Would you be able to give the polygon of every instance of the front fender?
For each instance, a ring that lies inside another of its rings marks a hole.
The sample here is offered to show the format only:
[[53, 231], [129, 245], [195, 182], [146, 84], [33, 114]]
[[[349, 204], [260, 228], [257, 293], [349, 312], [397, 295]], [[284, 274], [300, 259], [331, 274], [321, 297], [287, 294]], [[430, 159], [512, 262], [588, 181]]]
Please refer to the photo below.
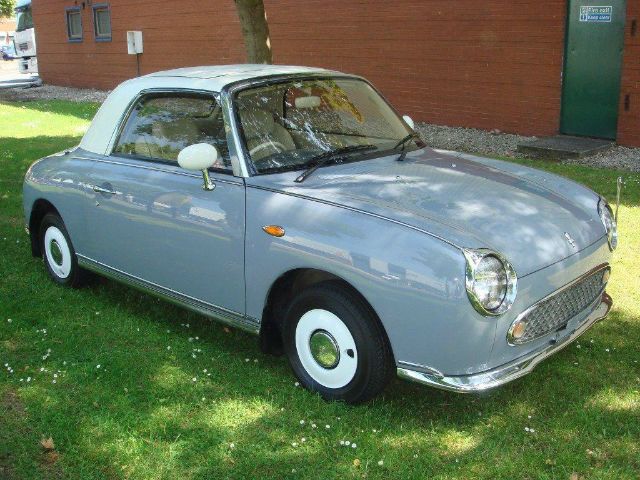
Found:
[[[323, 270], [345, 280], [360, 292], [377, 313], [387, 333], [396, 361], [400, 365], [413, 364], [422, 365], [452, 375], [470, 373], [486, 368], [494, 341], [496, 325], [493, 319], [480, 316], [470, 305], [464, 286], [465, 260], [459, 249], [420, 231], [361, 212], [302, 197], [248, 185], [247, 190], [246, 272], [247, 314], [255, 318], [261, 318], [270, 288], [281, 275], [293, 269], [308, 268]], [[269, 223], [285, 227], [286, 234], [280, 238], [269, 236], [261, 228]]]

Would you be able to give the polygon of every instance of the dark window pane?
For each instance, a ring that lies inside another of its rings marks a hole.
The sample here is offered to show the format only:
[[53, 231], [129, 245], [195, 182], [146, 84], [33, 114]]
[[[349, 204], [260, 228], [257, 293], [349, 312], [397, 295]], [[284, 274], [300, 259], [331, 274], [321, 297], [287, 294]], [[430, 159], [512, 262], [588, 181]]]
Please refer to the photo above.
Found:
[[173, 162], [177, 162], [178, 153], [187, 146], [199, 143], [207, 143], [217, 147], [220, 158], [214, 168], [231, 170], [221, 107], [214, 98], [206, 96], [187, 95], [183, 96], [151, 95], [140, 100], [133, 110], [121, 134], [114, 152], [139, 157], [156, 159]]
[[68, 32], [69, 39], [78, 39], [82, 37], [81, 15], [79, 11], [67, 11]]
[[17, 24], [16, 31], [20, 32], [33, 27], [32, 13], [30, 8], [22, 9], [18, 10], [17, 15]]
[[96, 8], [94, 11], [94, 22], [96, 31], [95, 32], [97, 37], [106, 38], [111, 38], [111, 27], [110, 12], [108, 8]]

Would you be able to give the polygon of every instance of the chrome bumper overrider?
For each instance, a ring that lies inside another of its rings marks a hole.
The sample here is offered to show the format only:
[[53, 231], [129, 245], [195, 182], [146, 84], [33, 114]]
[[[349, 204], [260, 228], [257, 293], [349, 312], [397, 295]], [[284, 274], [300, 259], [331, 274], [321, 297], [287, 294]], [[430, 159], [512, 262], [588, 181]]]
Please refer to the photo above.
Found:
[[442, 376], [432, 373], [424, 373], [405, 368], [397, 368], [397, 374], [401, 378], [442, 389], [462, 393], [471, 393], [483, 391], [503, 385], [529, 373], [542, 361], [563, 348], [581, 335], [598, 321], [606, 317], [610, 310], [613, 302], [610, 296], [604, 291], [600, 300], [591, 313], [579, 327], [566, 337], [539, 350], [528, 354], [509, 363], [488, 371], [464, 376]]

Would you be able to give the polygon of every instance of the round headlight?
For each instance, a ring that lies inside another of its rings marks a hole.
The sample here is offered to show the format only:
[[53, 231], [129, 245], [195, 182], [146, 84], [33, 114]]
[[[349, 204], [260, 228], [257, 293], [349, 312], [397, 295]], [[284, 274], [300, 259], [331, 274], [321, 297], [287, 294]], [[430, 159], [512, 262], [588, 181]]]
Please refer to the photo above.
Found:
[[512, 305], [516, 295], [517, 276], [511, 265], [500, 254], [484, 249], [464, 251], [467, 260], [466, 287], [468, 296], [475, 309], [483, 315], [498, 315], [507, 311]]
[[506, 294], [507, 280], [506, 272], [501, 262], [494, 256], [488, 255], [481, 259], [476, 267], [473, 287], [474, 293], [485, 309], [490, 310], [494, 310], [500, 306]]
[[604, 199], [600, 199], [598, 205], [598, 209], [599, 215], [605, 229], [607, 236], [610, 249], [614, 251], [617, 246], [618, 240], [617, 225], [610, 207]]

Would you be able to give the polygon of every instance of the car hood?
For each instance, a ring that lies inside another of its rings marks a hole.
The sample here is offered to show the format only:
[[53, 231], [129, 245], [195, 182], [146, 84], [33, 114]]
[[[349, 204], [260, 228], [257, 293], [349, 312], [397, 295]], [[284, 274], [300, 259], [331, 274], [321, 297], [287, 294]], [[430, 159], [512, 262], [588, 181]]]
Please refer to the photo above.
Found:
[[291, 181], [296, 175], [271, 176], [281, 190], [384, 217], [429, 233], [457, 246], [473, 248], [491, 248], [505, 255], [521, 277], [578, 252], [602, 238], [605, 233], [597, 212], [598, 195], [566, 179], [527, 168], [509, 167], [509, 163], [486, 159], [475, 159], [424, 149], [410, 153], [402, 162], [395, 161], [396, 155], [366, 161], [321, 168], [300, 185]]

